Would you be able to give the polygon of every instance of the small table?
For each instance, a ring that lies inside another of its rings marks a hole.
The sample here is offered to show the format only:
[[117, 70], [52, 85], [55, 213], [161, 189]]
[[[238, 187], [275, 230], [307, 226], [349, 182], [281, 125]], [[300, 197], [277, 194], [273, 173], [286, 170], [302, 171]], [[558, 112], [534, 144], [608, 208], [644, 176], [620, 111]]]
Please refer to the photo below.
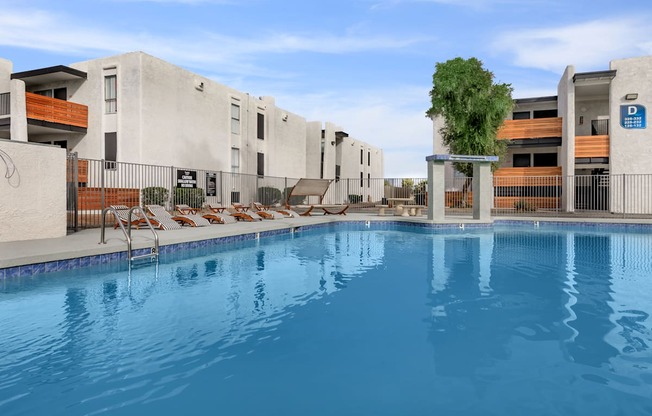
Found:
[[414, 202], [414, 198], [387, 198], [387, 200], [390, 204], [390, 206], [394, 206], [396, 203], [396, 215], [407, 216], [409, 216], [409, 212], [406, 208], [405, 210], [402, 203], [405, 203]]

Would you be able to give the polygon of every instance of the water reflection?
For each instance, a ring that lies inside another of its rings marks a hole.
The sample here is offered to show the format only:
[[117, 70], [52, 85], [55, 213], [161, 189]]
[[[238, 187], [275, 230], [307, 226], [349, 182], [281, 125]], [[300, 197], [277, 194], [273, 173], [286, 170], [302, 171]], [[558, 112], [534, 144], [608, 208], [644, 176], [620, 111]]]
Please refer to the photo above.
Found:
[[[477, 391], [483, 391], [507, 373], [515, 371], [514, 365], [527, 363], [525, 374], [554, 379], [549, 363], [566, 363], [567, 378], [580, 377], [588, 381], [616, 385], [618, 389], [642, 394], [650, 380], [643, 373], [652, 367], [652, 357], [644, 353], [652, 341], [648, 303], [641, 294], [641, 287], [651, 288], [651, 237], [638, 234], [609, 234], [520, 230], [495, 232], [492, 237], [482, 236], [451, 237], [432, 240], [431, 259], [430, 302], [432, 313], [429, 339], [435, 351], [437, 373], [444, 376], [463, 377], [473, 382]], [[583, 366], [594, 369], [584, 376], [573, 373]]]

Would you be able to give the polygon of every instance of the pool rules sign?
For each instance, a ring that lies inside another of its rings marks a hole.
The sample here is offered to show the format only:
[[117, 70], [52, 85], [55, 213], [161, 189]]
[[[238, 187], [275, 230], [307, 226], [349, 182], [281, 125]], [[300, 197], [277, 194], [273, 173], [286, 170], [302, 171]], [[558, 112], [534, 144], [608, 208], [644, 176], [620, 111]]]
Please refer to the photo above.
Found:
[[620, 105], [620, 123], [623, 128], [628, 129], [646, 129], [646, 110], [644, 106], [636, 104], [631, 104], [629, 105]]
[[189, 170], [177, 170], [177, 188], [197, 188], [197, 172]]

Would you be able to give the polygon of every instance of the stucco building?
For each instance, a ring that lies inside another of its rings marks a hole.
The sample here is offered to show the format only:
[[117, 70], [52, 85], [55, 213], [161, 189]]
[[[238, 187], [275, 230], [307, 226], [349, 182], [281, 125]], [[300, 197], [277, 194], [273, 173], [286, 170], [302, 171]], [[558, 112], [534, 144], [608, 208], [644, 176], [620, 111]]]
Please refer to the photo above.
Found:
[[[234, 89], [141, 52], [134, 52], [72, 64], [13, 73], [12, 62], [0, 59], [0, 138], [22, 141], [58, 145], [78, 154], [80, 158], [101, 159], [111, 162], [123, 162], [205, 169], [262, 176], [332, 178], [345, 174], [354, 177], [383, 177], [383, 153], [381, 149], [351, 137], [341, 128], [331, 123], [308, 121], [302, 116], [278, 107], [273, 97], [257, 97]], [[362, 151], [365, 155], [364, 164], [357, 160]]]
[[[652, 56], [612, 60], [607, 70], [588, 72], [576, 72], [574, 66], [567, 66], [558, 84], [556, 96], [515, 99], [513, 112], [498, 133], [498, 139], [508, 141], [508, 151], [495, 175], [495, 179], [512, 178], [510, 183], [496, 190], [494, 207], [510, 206], [524, 195], [539, 195], [532, 202], [540, 207], [556, 207], [569, 212], [584, 209], [599, 209], [613, 212], [652, 213], [652, 203], [640, 192], [651, 184], [641, 185], [641, 180], [652, 174], [652, 135], [647, 127], [646, 110], [652, 99]], [[445, 152], [439, 132], [442, 120], [434, 119], [434, 153]], [[516, 181], [516, 177], [533, 179]]]

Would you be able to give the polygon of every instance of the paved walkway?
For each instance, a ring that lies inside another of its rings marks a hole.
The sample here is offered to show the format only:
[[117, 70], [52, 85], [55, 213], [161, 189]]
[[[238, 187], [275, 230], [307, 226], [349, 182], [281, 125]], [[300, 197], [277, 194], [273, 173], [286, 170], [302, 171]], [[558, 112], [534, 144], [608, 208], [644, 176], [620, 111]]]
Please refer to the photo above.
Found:
[[[121, 230], [110, 227], [106, 229], [106, 244], [100, 244], [100, 232], [98, 228], [83, 230], [60, 238], [0, 243], [0, 269], [18, 266], [126, 251], [126, 240]], [[424, 217], [403, 217], [390, 215], [364, 214], [351, 213], [345, 216], [316, 216], [277, 220], [268, 220], [253, 223], [245, 222], [196, 228], [186, 227], [180, 230], [158, 231], [160, 246], [274, 230], [288, 229], [310, 225], [347, 221], [396, 221], [425, 223], [430, 222]], [[652, 219], [591, 219], [538, 217], [495, 217], [496, 221], [507, 220], [530, 221], [622, 223], [652, 224]], [[132, 230], [132, 249], [153, 247], [153, 235], [149, 229]], [[461, 223], [468, 224], [480, 223], [468, 217], [448, 217], [446, 223], [457, 224]]]

